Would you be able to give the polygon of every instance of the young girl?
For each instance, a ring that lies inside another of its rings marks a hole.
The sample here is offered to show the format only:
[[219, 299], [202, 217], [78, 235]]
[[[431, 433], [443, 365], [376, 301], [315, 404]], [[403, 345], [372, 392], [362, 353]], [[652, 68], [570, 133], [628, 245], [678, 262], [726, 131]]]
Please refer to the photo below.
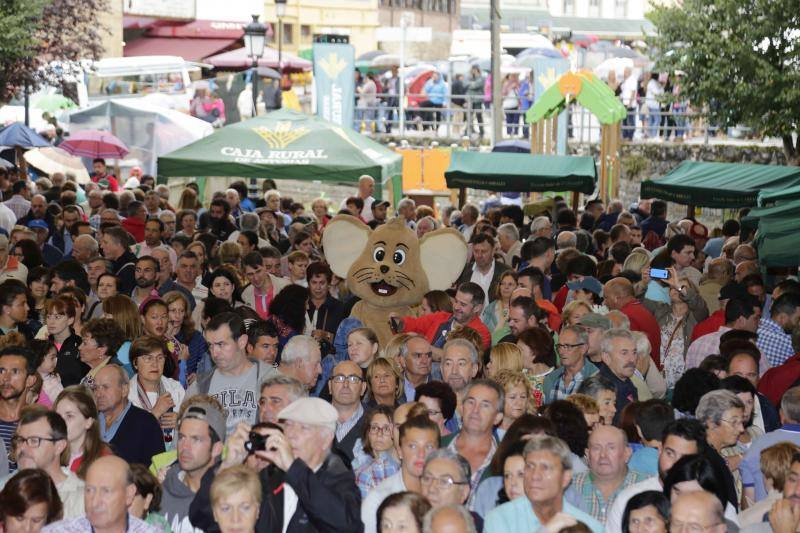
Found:
[[34, 340], [30, 342], [30, 346], [36, 356], [36, 361], [38, 362], [37, 371], [42, 380], [42, 385], [40, 393], [36, 402], [45, 406], [51, 408], [54, 401], [63, 389], [61, 379], [56, 371], [57, 355], [56, 347], [52, 342], [45, 340]]

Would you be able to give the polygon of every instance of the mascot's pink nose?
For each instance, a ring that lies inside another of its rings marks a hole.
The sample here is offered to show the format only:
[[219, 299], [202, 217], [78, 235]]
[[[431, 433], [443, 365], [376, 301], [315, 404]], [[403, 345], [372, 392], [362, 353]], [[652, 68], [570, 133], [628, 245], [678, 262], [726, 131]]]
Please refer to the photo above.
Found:
[[389, 267], [385, 265], [381, 265], [380, 268], [380, 270], [382, 274], [386, 274], [389, 270]]

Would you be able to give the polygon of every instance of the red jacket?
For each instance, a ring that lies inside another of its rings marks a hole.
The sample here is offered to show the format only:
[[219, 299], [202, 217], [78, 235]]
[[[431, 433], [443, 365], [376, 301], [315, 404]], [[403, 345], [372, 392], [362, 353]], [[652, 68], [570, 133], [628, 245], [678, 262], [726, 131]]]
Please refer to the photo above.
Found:
[[[432, 343], [440, 326], [452, 318], [452, 313], [442, 312], [437, 312], [417, 317], [406, 316], [402, 318], [404, 326], [404, 332], [412, 332], [417, 333], [425, 337], [428, 341]], [[489, 349], [491, 345], [491, 336], [487, 328], [481, 321], [478, 315], [475, 315], [471, 321], [466, 326], [476, 330], [480, 335], [483, 341], [484, 349]]]
[[718, 331], [720, 327], [725, 325], [725, 309], [719, 309], [712, 314], [707, 318], [696, 325], [692, 332], [691, 339], [693, 341], [704, 335]]
[[553, 302], [559, 313], [563, 312], [563, 308], [566, 304], [567, 297], [569, 292], [566, 282], [557, 292], [553, 297]]
[[550, 329], [555, 332], [559, 331], [561, 326], [561, 316], [555, 305], [548, 300], [544, 299], [540, 300], [538, 299], [534, 302], [547, 313], [547, 321]]
[[785, 392], [800, 379], [800, 354], [797, 354], [788, 359], [781, 366], [770, 368], [760, 379], [758, 385], [758, 392], [765, 396], [771, 401], [774, 406], [780, 406], [781, 399]]
[[137, 243], [144, 241], [145, 227], [145, 222], [135, 217], [129, 217], [122, 220], [121, 225], [126, 231], [132, 235]]
[[647, 337], [651, 346], [651, 358], [661, 370], [660, 344], [661, 340], [660, 328], [653, 314], [644, 307], [639, 301], [633, 299], [619, 310], [629, 318], [632, 331], [636, 331], [643, 332]]

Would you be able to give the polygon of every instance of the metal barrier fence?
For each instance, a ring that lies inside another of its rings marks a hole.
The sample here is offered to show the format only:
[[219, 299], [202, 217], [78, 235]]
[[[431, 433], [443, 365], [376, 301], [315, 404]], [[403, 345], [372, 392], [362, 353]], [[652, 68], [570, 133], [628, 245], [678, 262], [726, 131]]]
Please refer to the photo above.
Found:
[[[446, 96], [441, 104], [432, 102], [423, 94], [406, 94], [408, 103], [404, 111], [404, 120], [400, 121], [399, 95], [380, 93], [371, 105], [356, 105], [354, 129], [374, 137], [397, 136], [427, 136], [456, 141], [466, 137], [474, 138], [491, 137], [493, 110], [490, 103], [485, 102], [483, 96]], [[650, 110], [643, 107], [630, 110], [622, 126], [623, 140], [649, 142], [693, 140], [705, 143], [719, 130], [709, 123], [704, 114], [698, 112], [681, 110], [677, 108]], [[581, 143], [594, 143], [600, 141], [601, 125], [589, 110], [575, 103], [567, 110], [567, 128], [570, 141]], [[529, 127], [524, 121], [525, 110], [503, 108], [502, 139], [528, 139]]]

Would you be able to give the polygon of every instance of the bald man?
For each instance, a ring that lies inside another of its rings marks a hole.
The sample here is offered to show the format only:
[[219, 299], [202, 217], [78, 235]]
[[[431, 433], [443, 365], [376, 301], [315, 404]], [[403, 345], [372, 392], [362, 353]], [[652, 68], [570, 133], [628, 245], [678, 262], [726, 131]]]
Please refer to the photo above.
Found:
[[136, 486], [133, 481], [133, 475], [127, 462], [119, 457], [111, 455], [98, 458], [91, 465], [86, 475], [84, 497], [85, 515], [79, 518], [59, 521], [49, 525], [41, 530], [46, 533], [71, 532], [83, 532], [114, 533], [120, 532], [141, 533], [156, 533], [160, 530], [129, 514], [128, 509], [133, 502], [136, 492]]
[[473, 519], [469, 512], [462, 505], [447, 505], [432, 510], [427, 513], [424, 519], [423, 531], [426, 533], [475, 533], [477, 530]]
[[716, 496], [706, 491], [695, 491], [682, 494], [673, 500], [670, 524], [670, 529], [674, 531], [704, 531], [710, 533], [722, 533], [728, 530], [725, 522], [723, 506]]
[[332, 398], [332, 404], [337, 411], [338, 415], [336, 426], [336, 446], [341, 451], [352, 461], [354, 457], [353, 449], [357, 440], [363, 432], [364, 416], [364, 409], [361, 403], [361, 399], [365, 392], [367, 387], [362, 370], [356, 363], [350, 360], [345, 360], [335, 366], [329, 379], [328, 383]]
[[659, 369], [661, 369], [660, 354], [661, 335], [659, 326], [653, 314], [644, 307], [635, 297], [632, 283], [627, 278], [613, 278], [605, 284], [603, 293], [606, 305], [610, 310], [618, 310], [627, 316], [630, 322], [631, 331], [641, 331], [647, 336], [651, 346], [651, 357]]
[[[360, 214], [363, 219], [367, 222], [373, 221], [372, 205], [375, 200], [373, 196], [375, 181], [370, 175], [363, 175], [359, 178], [358, 187], [358, 192], [357, 196], [363, 200], [364, 204]], [[341, 204], [340, 209], [346, 209], [346, 198]]]

